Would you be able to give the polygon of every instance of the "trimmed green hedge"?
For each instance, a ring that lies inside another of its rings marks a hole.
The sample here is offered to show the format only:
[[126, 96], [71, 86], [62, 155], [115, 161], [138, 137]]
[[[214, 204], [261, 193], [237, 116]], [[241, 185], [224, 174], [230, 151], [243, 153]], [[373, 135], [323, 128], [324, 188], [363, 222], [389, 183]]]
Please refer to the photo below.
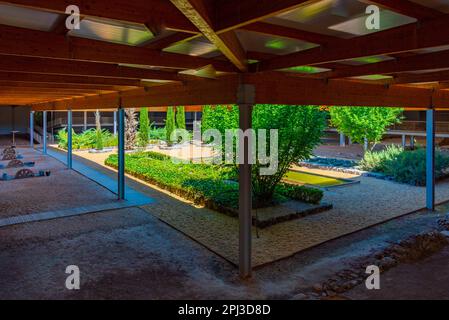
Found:
[[[193, 202], [198, 205], [202, 205], [215, 210], [235, 216], [238, 208], [239, 196], [239, 190], [238, 183], [234, 182], [235, 177], [233, 168], [206, 164], [176, 164], [172, 162], [170, 157], [159, 153], [151, 152], [143, 152], [125, 155], [125, 171], [129, 174], [159, 187]], [[301, 186], [290, 185], [284, 183], [279, 185], [276, 191], [276, 197], [278, 201], [288, 200], [288, 198], [310, 203], [319, 203], [323, 195], [322, 191], [317, 189]], [[116, 168], [118, 167], [118, 159], [117, 155], [110, 155], [105, 162], [106, 165]]]

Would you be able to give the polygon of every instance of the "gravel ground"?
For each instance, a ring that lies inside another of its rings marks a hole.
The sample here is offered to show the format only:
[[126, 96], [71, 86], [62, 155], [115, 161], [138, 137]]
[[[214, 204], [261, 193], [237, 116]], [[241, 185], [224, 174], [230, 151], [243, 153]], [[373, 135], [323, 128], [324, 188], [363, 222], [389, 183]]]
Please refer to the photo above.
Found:
[[[227, 262], [140, 209], [132, 208], [9, 227], [0, 229], [0, 299], [280, 299], [289, 299], [299, 291], [325, 279], [334, 273], [347, 267], [354, 259], [416, 233], [426, 231], [434, 227], [438, 215], [420, 214], [410, 216], [342, 238], [255, 270], [253, 278], [247, 281], [239, 281], [236, 269]], [[65, 268], [69, 265], [78, 265], [81, 272], [81, 291], [70, 291], [65, 288]], [[445, 283], [441, 283], [442, 288], [448, 287]]]
[[[27, 148], [18, 148], [17, 151], [25, 157], [21, 161], [35, 161], [37, 165], [33, 168], [28, 168], [37, 173], [40, 169], [52, 171], [50, 177], [38, 177], [25, 179], [5, 181], [0, 181], [0, 218], [4, 218], [26, 214], [36, 213], [91, 205], [108, 203], [116, 200], [116, 196], [108, 190], [77, 173], [71, 170], [67, 170], [62, 163], [49, 156], [44, 156], [40, 152]], [[0, 170], [0, 173], [7, 172], [12, 175], [20, 169], [13, 169]]]

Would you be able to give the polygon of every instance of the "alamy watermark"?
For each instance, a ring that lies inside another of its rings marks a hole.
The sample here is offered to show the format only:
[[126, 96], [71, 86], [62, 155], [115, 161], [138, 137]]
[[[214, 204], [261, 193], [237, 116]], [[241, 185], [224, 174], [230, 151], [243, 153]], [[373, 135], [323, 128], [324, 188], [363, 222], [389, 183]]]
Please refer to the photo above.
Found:
[[[180, 145], [184, 145], [188, 144], [195, 145], [201, 145], [202, 141], [210, 142], [207, 145], [212, 148], [212, 154], [203, 155], [203, 148], [200, 147], [201, 159], [207, 159], [214, 164], [260, 164], [260, 175], [273, 175], [278, 171], [279, 149], [279, 134], [277, 129], [272, 129], [268, 130], [264, 129], [249, 129], [245, 131], [238, 129], [228, 129], [223, 133], [216, 129], [210, 129], [206, 130], [202, 133], [200, 124], [196, 122], [194, 125], [193, 135], [192, 137], [186, 129], [177, 129], [172, 132], [171, 137], [171, 141], [175, 141]], [[175, 148], [171, 158], [175, 164], [184, 163], [189, 163], [192, 156], [190, 148], [184, 148], [177, 150]], [[248, 151], [245, 155], [245, 140], [248, 146]]]

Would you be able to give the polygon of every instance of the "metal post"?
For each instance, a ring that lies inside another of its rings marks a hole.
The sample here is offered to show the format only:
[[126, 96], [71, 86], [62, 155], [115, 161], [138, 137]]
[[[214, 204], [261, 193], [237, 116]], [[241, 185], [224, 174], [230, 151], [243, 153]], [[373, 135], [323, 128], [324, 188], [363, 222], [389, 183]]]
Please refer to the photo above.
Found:
[[426, 208], [433, 211], [435, 207], [435, 175], [434, 171], [435, 161], [434, 154], [435, 156], [435, 127], [434, 129], [435, 121], [435, 111], [432, 109], [428, 109], [426, 112], [426, 175]]
[[67, 150], [67, 167], [68, 169], [72, 169], [72, 112], [73, 111], [69, 110], [67, 112], [67, 131], [68, 135]]
[[46, 154], [47, 154], [47, 111], [43, 111], [43, 153]]
[[406, 146], [406, 135], [402, 135], [402, 147], [405, 148]]
[[115, 110], [113, 113], [113, 129], [114, 135], [117, 135], [117, 113]]
[[414, 149], [415, 147], [415, 138], [414, 136], [410, 136], [410, 145], [411, 149]]
[[[247, 139], [244, 143], [244, 158], [243, 163], [239, 164], [239, 269], [241, 278], [246, 278], [251, 276], [252, 268], [251, 262], [252, 218], [252, 193], [251, 176], [250, 151], [249, 141]], [[252, 127], [252, 105], [246, 104], [239, 104], [239, 117], [240, 129], [244, 132]]]
[[34, 146], [34, 111], [31, 111], [30, 114], [30, 129], [29, 127], [30, 133], [30, 147], [33, 148]]
[[119, 108], [118, 113], [118, 200], [125, 200], [125, 113], [123, 108]]
[[341, 147], [345, 147], [345, 139], [346, 139], [344, 134], [342, 133], [340, 133], [340, 145]]
[[83, 128], [85, 132], [87, 129], [87, 111], [84, 111], [84, 119]]

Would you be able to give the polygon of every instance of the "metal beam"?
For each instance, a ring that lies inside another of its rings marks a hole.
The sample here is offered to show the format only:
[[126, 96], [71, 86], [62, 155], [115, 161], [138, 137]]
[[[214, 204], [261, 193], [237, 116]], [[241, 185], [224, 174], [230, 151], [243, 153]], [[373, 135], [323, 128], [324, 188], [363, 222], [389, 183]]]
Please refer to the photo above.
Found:
[[428, 109], [426, 112], [426, 176], [426, 206], [428, 210], [434, 210], [435, 206], [435, 174], [434, 170], [435, 162], [435, 111], [432, 109]]
[[72, 169], [72, 112], [73, 111], [69, 110], [67, 112], [67, 132], [68, 136], [67, 149], [67, 167], [68, 169]]
[[119, 108], [118, 113], [118, 200], [125, 200], [125, 113], [123, 108]]
[[[252, 226], [252, 196], [251, 173], [251, 165], [249, 162], [250, 158], [249, 153], [251, 149], [247, 139], [244, 143], [244, 162], [239, 164], [239, 270], [241, 278], [247, 278], [251, 276], [252, 270], [251, 258]], [[240, 129], [244, 132], [252, 127], [252, 105], [248, 104], [239, 104], [239, 119]]]
[[34, 111], [31, 111], [30, 114], [30, 129], [29, 127], [30, 133], [30, 147], [33, 148], [34, 146]]

